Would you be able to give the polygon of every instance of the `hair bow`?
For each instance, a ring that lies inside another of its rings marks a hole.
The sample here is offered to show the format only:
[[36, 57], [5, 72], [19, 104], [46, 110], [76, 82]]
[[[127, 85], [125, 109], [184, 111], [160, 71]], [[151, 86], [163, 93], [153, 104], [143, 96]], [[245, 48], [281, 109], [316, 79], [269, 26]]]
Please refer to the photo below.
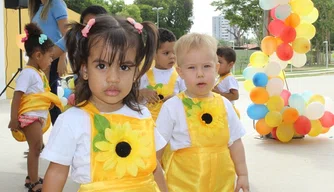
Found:
[[21, 40], [22, 43], [25, 43], [26, 40], [27, 42], [29, 34], [28, 33], [27, 29], [24, 29], [26, 36], [27, 37], [23, 37]]
[[136, 30], [137, 28], [138, 33], [141, 34], [142, 33], [143, 25], [139, 23], [138, 23], [132, 18], [128, 17], [127, 20], [129, 23], [133, 25]]
[[83, 36], [87, 38], [87, 34], [88, 34], [91, 28], [95, 23], [95, 19], [90, 19], [87, 24], [81, 32]]
[[39, 44], [42, 45], [45, 41], [46, 39], [47, 41], [47, 36], [44, 34], [40, 34], [39, 40]]

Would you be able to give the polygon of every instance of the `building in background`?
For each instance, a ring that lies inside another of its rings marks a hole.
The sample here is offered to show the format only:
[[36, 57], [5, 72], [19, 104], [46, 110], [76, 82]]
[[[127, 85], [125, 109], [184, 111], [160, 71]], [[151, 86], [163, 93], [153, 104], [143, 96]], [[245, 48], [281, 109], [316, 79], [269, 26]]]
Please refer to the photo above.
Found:
[[230, 26], [229, 21], [230, 20], [225, 19], [223, 15], [219, 16], [216, 16], [212, 17], [212, 34], [215, 38], [219, 40], [230, 41], [234, 41], [234, 37], [232, 33], [233, 33], [233, 28]]

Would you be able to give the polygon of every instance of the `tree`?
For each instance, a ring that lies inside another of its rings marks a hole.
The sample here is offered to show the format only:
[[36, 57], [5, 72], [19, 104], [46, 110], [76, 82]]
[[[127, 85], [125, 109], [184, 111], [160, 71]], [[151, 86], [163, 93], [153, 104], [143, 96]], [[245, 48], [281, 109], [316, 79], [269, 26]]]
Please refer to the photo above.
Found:
[[141, 13], [141, 12], [138, 6], [133, 4], [131, 5], [126, 5], [121, 12], [115, 13], [118, 15], [120, 15], [126, 17], [131, 17], [137, 21], [135, 22], [142, 22]]
[[262, 25], [263, 21], [262, 20], [263, 10], [260, 8], [258, 0], [217, 0], [212, 2], [212, 6], [216, 7], [216, 11], [221, 11], [225, 19], [229, 20], [232, 27], [237, 30], [230, 31], [236, 39], [236, 45], [240, 45], [241, 41], [241, 37], [248, 31], [252, 31], [255, 35], [259, 43], [263, 37], [262, 32]]

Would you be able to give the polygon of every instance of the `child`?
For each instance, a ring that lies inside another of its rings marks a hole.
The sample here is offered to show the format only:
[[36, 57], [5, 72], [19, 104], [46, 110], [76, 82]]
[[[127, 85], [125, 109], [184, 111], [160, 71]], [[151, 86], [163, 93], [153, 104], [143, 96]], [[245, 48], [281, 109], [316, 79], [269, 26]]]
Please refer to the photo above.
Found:
[[[162, 159], [166, 176], [169, 191], [176, 192], [182, 191], [201, 192], [205, 191], [216, 192], [227, 192], [234, 191], [235, 186], [235, 174], [238, 175], [236, 191], [238, 191], [242, 188], [244, 192], [249, 191], [248, 176], [244, 150], [241, 137], [246, 133], [234, 110], [232, 104], [225, 98], [211, 91], [214, 85], [219, 66], [216, 54], [217, 44], [216, 40], [210, 36], [193, 33], [183, 36], [176, 42], [175, 49], [178, 67], [177, 68], [178, 73], [185, 82], [187, 88], [185, 92], [180, 93], [168, 100], [163, 105], [156, 122], [158, 131], [170, 145], [172, 154]], [[164, 149], [160, 149], [157, 154], [159, 160], [161, 159]]]
[[52, 61], [52, 55], [53, 43], [41, 30], [36, 24], [30, 23], [25, 26], [26, 37], [22, 39], [29, 60], [26, 67], [21, 72], [16, 81], [16, 86], [11, 107], [11, 119], [8, 126], [11, 130], [15, 139], [19, 141], [23, 141], [27, 140], [29, 146], [29, 150], [27, 160], [28, 175], [26, 178], [25, 186], [29, 188], [29, 191], [41, 191], [43, 180], [38, 177], [38, 172], [39, 156], [42, 146], [42, 134], [49, 128], [50, 122], [50, 118], [48, 118], [48, 111], [52, 103], [61, 108], [61, 103], [57, 96], [50, 92], [49, 84], [45, 75], [42, 71], [43, 70], [49, 67]]
[[234, 104], [234, 100], [238, 100], [239, 96], [239, 92], [238, 91], [239, 87], [238, 82], [235, 78], [230, 72], [234, 65], [236, 60], [236, 55], [235, 51], [231, 48], [227, 47], [218, 47], [217, 52], [218, 60], [220, 65], [218, 73], [219, 75], [219, 79], [218, 83], [213, 90], [215, 92], [223, 96], [229, 100]]
[[[74, 181], [81, 184], [78, 192], [97, 191], [103, 192], [112, 191], [159, 191], [157, 183], [162, 191], [166, 188], [161, 168], [156, 159], [154, 135], [159, 139], [159, 135], [154, 128], [154, 123], [147, 108], [138, 106], [137, 96], [139, 79], [150, 67], [157, 46], [157, 30], [151, 22], [137, 23], [131, 18], [126, 19], [103, 15], [90, 20], [86, 26], [76, 23], [72, 24], [66, 36], [66, 44], [71, 62], [75, 65], [74, 72], [79, 77], [75, 90], [77, 107], [70, 108], [59, 117], [52, 131], [48, 142], [41, 156], [51, 162], [46, 173], [43, 190], [50, 192], [62, 192], [71, 165], [71, 176]], [[145, 57], [142, 68], [140, 71], [139, 66]], [[154, 181], [153, 174], [154, 169], [154, 174], [156, 181]], [[156, 146], [158, 150], [162, 147]]]
[[155, 66], [148, 71], [141, 79], [140, 89], [140, 93], [143, 99], [145, 100], [154, 120], [156, 120], [157, 117], [163, 102], [170, 98], [174, 95], [184, 90], [185, 86], [183, 81], [178, 75], [174, 67], [175, 61], [175, 56], [173, 48], [175, 43], [176, 39], [175, 35], [170, 31], [166, 29], [160, 28], [159, 31], [159, 43], [158, 48], [156, 52], [155, 59]]

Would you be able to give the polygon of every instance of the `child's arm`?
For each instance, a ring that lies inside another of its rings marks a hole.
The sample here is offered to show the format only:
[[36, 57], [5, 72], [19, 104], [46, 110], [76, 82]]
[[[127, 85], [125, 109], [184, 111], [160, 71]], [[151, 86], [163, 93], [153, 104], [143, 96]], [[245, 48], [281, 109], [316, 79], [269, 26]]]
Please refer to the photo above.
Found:
[[213, 89], [213, 92], [215, 92], [223, 96], [229, 100], [231, 101], [238, 100], [239, 98], [239, 93], [237, 89], [230, 89], [230, 92], [228, 93], [224, 93], [219, 90], [217, 86]]
[[14, 94], [12, 101], [11, 108], [11, 119], [9, 123], [8, 128], [9, 128], [13, 131], [17, 131], [18, 130], [20, 125], [18, 119], [18, 113], [20, 105], [22, 95], [25, 94], [21, 91], [15, 91]]
[[67, 166], [51, 162], [50, 163], [45, 176], [44, 178], [43, 187], [43, 191], [52, 192], [62, 192], [68, 176], [69, 170], [69, 166]]
[[237, 139], [239, 140], [234, 141], [232, 145], [229, 147], [232, 160], [233, 160], [236, 170], [237, 176], [238, 176], [237, 180], [237, 184], [235, 190], [235, 192], [239, 192], [241, 188], [243, 191], [244, 192], [249, 192], [249, 188], [248, 173], [246, 162], [244, 147], [241, 139]]
[[[157, 158], [157, 166], [154, 172], [154, 176], [155, 180], [158, 185], [159, 188], [161, 192], [167, 192], [168, 190], [168, 189], [165, 178], [163, 172], [160, 162], [161, 162], [161, 156], [159, 161], [159, 158]], [[159, 153], [160, 149], [159, 151], [156, 153]]]
[[148, 103], [157, 103], [159, 100], [159, 98], [156, 91], [146, 88], [142, 88], [144, 89], [139, 90], [139, 101], [143, 101], [145, 98]]

